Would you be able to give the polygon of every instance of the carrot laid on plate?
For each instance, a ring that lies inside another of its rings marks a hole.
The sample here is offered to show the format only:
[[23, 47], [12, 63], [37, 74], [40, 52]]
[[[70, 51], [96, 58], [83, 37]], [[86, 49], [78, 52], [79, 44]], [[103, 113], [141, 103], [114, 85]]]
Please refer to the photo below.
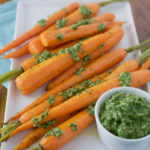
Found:
[[22, 150], [28, 147], [37, 141], [47, 133], [48, 131], [62, 123], [70, 117], [72, 116], [70, 115], [66, 115], [66, 116], [56, 119], [55, 119], [51, 121], [47, 124], [43, 124], [43, 126], [39, 127], [38, 127], [32, 131], [26, 136], [21, 140], [21, 142], [12, 150]]
[[62, 50], [61, 54], [53, 57], [29, 69], [16, 78], [16, 84], [19, 90], [25, 95], [31, 93], [55, 77], [62, 72], [70, 67], [77, 62], [82, 58], [88, 54], [94, 51], [95, 49], [106, 41], [113, 35], [117, 32], [121, 31], [123, 29], [122, 28], [118, 26], [115, 26], [111, 28], [111, 29], [104, 33], [99, 34], [84, 41], [78, 43], [71, 48], [63, 50]]
[[2, 49], [0, 51], [0, 55], [1, 55], [10, 50], [16, 47], [33, 37], [40, 33], [46, 29], [50, 26], [54, 24], [55, 24], [56, 21], [66, 16], [76, 10], [80, 5], [78, 2], [76, 2], [63, 9], [62, 9], [57, 12], [51, 16], [46, 20], [40, 20], [40, 24], [37, 25], [28, 31], [23, 34], [13, 41], [7, 45]]
[[[103, 53], [108, 52], [106, 51], [110, 50], [119, 43], [122, 38], [124, 34], [124, 33], [123, 29], [122, 31], [118, 32], [109, 39], [104, 43], [103, 42], [103, 46], [98, 49], [90, 54], [92, 57], [92, 59], [94, 59], [98, 57]], [[76, 71], [82, 67], [82, 64], [83, 60], [80, 60], [80, 61], [67, 70], [62, 73], [57, 77], [48, 85], [47, 90], [51, 89], [52, 88], [60, 83], [64, 81], [74, 74]], [[87, 61], [89, 62], [86, 62], [87, 65], [90, 61]]]
[[[95, 86], [84, 91], [78, 95], [75, 96], [48, 111], [46, 116], [41, 120], [40, 120], [41, 116], [42, 115], [37, 116], [36, 119], [37, 120], [39, 120], [39, 122], [37, 123], [41, 124], [45, 122], [49, 121], [55, 118], [61, 117], [81, 109], [94, 102], [105, 92], [113, 88], [122, 86], [121, 85], [122, 79], [120, 79], [120, 76], [123, 76], [127, 74], [129, 75], [131, 79], [130, 86], [134, 87], [138, 87], [144, 85], [149, 81], [150, 81], [150, 71], [148, 70], [139, 70], [141, 71], [136, 71], [131, 73], [127, 72], [122, 74], [118, 77], [116, 77], [103, 83], [98, 84]], [[4, 135], [1, 139], [1, 141], [4, 140], [9, 137], [9, 138], [20, 132], [28, 129], [33, 128], [35, 122], [34, 121], [34, 120], [31, 120], [27, 122], [21, 125], [21, 127], [19, 123], [15, 126], [12, 127], [11, 134], [9, 131], [9, 135], [7, 134]]]
[[[93, 115], [88, 112], [89, 111], [85, 109], [83, 110], [66, 121], [58, 126], [58, 127], [52, 129], [48, 132], [45, 135], [41, 140], [39, 146], [36, 147], [31, 150], [51, 150], [49, 149], [55, 150], [61, 147], [77, 136], [84, 130], [92, 123], [94, 122], [94, 115]], [[57, 131], [61, 133], [60, 134], [59, 136], [55, 134], [55, 130], [57, 133]]]

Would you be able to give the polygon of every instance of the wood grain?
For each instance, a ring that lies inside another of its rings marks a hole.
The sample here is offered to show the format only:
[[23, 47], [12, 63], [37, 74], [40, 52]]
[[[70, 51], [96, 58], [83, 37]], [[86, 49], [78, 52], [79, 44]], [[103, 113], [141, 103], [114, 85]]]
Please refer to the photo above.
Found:
[[131, 4], [133, 12], [135, 23], [138, 35], [140, 42], [141, 42], [149, 38], [150, 38], [150, 29], [149, 24], [150, 26], [150, 16], [149, 18], [150, 10], [150, 0], [131, 0]]
[[7, 90], [4, 86], [0, 85], [0, 122], [2, 123], [4, 120], [4, 115], [6, 102]]

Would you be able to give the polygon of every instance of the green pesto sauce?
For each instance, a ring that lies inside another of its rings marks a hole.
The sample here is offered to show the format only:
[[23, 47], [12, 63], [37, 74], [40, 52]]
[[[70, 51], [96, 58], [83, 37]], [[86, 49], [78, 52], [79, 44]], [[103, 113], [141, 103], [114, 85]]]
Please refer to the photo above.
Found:
[[102, 107], [99, 116], [101, 122], [104, 127], [109, 131], [115, 135], [124, 138], [131, 139], [135, 139], [144, 137], [150, 134], [150, 103], [144, 98], [137, 95], [130, 94], [128, 93], [124, 93], [120, 91], [116, 93], [107, 100]]
[[56, 24], [57, 29], [61, 28], [65, 26], [67, 22], [67, 19], [65, 17], [62, 19], [57, 21]]
[[48, 103], [51, 105], [49, 106], [53, 106], [55, 97], [55, 95], [51, 95], [48, 100]]
[[91, 23], [90, 19], [86, 19], [84, 20], [78, 21], [77, 23], [72, 25], [71, 28], [72, 29], [76, 30], [79, 26], [91, 24]]
[[130, 86], [131, 84], [131, 77], [130, 72], [124, 72], [122, 73], [121, 73], [119, 77], [120, 85], [121, 86]]
[[63, 39], [63, 34], [61, 33], [57, 33], [57, 37], [55, 37], [59, 40], [63, 40], [64, 38]]
[[37, 24], [41, 26], [46, 26], [46, 20], [44, 19], [42, 19], [38, 21]]
[[84, 5], [80, 7], [79, 8], [80, 13], [83, 15], [83, 18], [89, 18], [90, 17], [92, 13], [91, 10], [90, 10]]
[[80, 75], [84, 70], [85, 72], [85, 68], [83, 67], [82, 67], [76, 71], [76, 75]]
[[60, 54], [66, 53], [71, 55], [71, 57], [75, 60], [73, 61], [77, 61], [76, 62], [80, 60], [79, 55], [78, 57], [78, 52], [82, 52], [81, 51], [82, 42], [81, 41], [71, 47], [63, 49], [60, 50], [59, 53]]
[[70, 125], [69, 125], [72, 129], [72, 131], [77, 131], [77, 125], [74, 123], [70, 123]]
[[104, 23], [100, 23], [98, 26], [98, 31], [100, 31], [100, 32], [105, 30], [107, 27]]
[[57, 127], [50, 130], [50, 131], [46, 133], [44, 137], [47, 138], [45, 137], [52, 136], [56, 136], [58, 138], [62, 137], [61, 136], [64, 132], [64, 131]]
[[40, 122], [44, 120], [44, 119], [48, 114], [49, 109], [48, 109], [41, 114], [39, 119], [36, 117], [32, 118], [32, 120], [34, 123], [34, 127], [40, 127], [40, 125], [41, 127]]

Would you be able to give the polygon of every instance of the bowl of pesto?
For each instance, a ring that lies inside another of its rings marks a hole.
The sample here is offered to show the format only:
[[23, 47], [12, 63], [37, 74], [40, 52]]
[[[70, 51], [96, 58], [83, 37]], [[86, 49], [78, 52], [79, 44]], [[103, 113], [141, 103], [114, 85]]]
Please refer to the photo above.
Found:
[[144, 150], [150, 143], [150, 94], [142, 90], [136, 88], [128, 87], [118, 87], [120, 88], [115, 88], [108, 91], [101, 96], [98, 100], [95, 107], [95, 115], [97, 127], [98, 132], [101, 140], [106, 147], [110, 150]]

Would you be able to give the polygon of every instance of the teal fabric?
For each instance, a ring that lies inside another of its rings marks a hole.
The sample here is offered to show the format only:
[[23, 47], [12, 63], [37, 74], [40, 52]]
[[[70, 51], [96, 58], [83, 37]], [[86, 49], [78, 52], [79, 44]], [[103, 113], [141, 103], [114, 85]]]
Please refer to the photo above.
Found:
[[[15, 25], [16, 15], [17, 1], [19, 0], [12, 0], [12, 1], [5, 3], [1, 5], [0, 6], [0, 49], [4, 47], [7, 44], [13, 40], [14, 34]], [[0, 59], [0, 74], [2, 74], [9, 71], [10, 67], [10, 60], [8, 60]], [[8, 87], [8, 83], [3, 84], [7, 87]]]

